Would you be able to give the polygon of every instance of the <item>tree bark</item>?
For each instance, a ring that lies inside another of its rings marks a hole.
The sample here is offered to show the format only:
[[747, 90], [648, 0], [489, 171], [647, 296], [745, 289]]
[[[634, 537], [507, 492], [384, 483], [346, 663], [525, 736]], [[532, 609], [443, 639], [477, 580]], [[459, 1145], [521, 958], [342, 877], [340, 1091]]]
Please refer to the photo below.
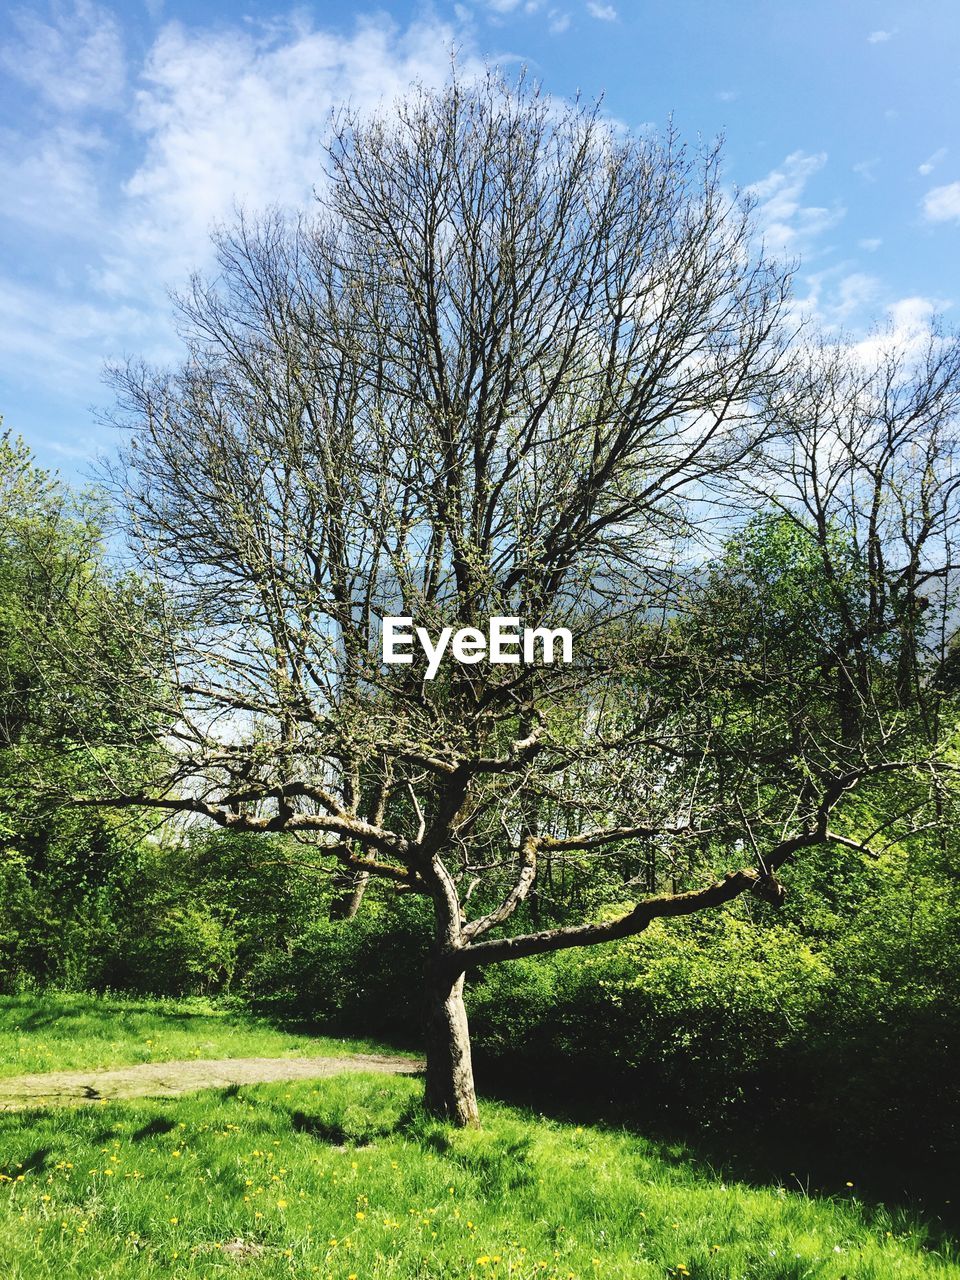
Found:
[[345, 872], [337, 880], [338, 892], [331, 901], [328, 918], [332, 921], [353, 919], [356, 915], [363, 899], [369, 880], [369, 871]]
[[459, 1127], [479, 1127], [479, 1116], [474, 1083], [470, 1040], [463, 994], [465, 975], [434, 957], [428, 966], [426, 988], [426, 1065], [425, 1106], [431, 1114], [451, 1121]]

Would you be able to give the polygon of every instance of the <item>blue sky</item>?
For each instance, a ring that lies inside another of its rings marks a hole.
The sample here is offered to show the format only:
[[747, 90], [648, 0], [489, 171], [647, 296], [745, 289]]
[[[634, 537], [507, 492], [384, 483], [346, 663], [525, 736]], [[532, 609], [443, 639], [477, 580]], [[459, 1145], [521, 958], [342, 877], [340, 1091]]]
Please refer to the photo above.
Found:
[[320, 173], [320, 139], [330, 107], [346, 99], [369, 108], [418, 79], [442, 83], [453, 44], [464, 68], [489, 61], [511, 71], [525, 63], [554, 95], [603, 95], [610, 116], [633, 128], [663, 125], [671, 114], [684, 137], [724, 135], [727, 179], [754, 192], [769, 245], [801, 258], [796, 304], [816, 325], [861, 341], [875, 324], [921, 329], [935, 312], [960, 325], [960, 5], [951, 0], [494, 0], [299, 5], [161, 0], [58, 0], [3, 8], [0, 38], [0, 415], [32, 445], [40, 461], [76, 479], [114, 439], [94, 413], [110, 404], [101, 376], [103, 362], [132, 354], [167, 363], [177, 357], [167, 292], [209, 263], [208, 231], [213, 221], [230, 219], [235, 205], [307, 204]]

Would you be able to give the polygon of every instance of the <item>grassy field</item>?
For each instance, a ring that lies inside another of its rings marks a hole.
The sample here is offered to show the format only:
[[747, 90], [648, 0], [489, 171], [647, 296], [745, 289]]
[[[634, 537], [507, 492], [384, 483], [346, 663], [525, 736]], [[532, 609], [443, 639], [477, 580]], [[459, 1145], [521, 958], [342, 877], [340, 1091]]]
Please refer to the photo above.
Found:
[[[456, 1132], [422, 1116], [417, 1079], [352, 1075], [319, 1081], [254, 1086], [169, 1099], [106, 1104], [70, 1109], [0, 1114], [0, 1275], [5, 1280], [149, 1280], [154, 1277], [321, 1277], [328, 1280], [642, 1280], [681, 1276], [709, 1280], [872, 1280], [960, 1277], [959, 1257], [918, 1222], [861, 1203], [839, 1170], [835, 1197], [809, 1197], [798, 1185], [757, 1187], [723, 1180], [681, 1151], [623, 1133], [566, 1124], [487, 1101], [482, 1132]], [[129, 1062], [131, 1004], [119, 1002], [124, 1024], [89, 1050], [102, 1066], [108, 1042]], [[161, 1005], [149, 1015], [162, 1022]]]
[[283, 1031], [265, 1021], [239, 1011], [229, 1010], [201, 998], [174, 1000], [54, 993], [38, 995], [0, 996], [0, 1077], [49, 1071], [124, 1066], [145, 1062], [198, 1058], [289, 1057], [376, 1051], [383, 1047], [367, 1041], [335, 1039]]

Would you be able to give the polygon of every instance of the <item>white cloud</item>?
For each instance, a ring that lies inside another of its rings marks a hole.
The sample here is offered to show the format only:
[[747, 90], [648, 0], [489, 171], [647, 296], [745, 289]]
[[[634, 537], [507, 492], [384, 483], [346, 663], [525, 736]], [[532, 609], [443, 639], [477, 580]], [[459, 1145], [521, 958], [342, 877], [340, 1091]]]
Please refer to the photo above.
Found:
[[906, 335], [914, 334], [919, 329], [928, 330], [931, 321], [937, 313], [949, 306], [948, 301], [919, 296], [912, 296], [897, 301], [887, 307], [887, 313], [894, 331]]
[[960, 221], [960, 181], [931, 189], [925, 196], [922, 203], [923, 213], [926, 219], [931, 222]]
[[[67, 395], [74, 406], [106, 399], [99, 376], [102, 362], [133, 351], [165, 364], [177, 356], [165, 289], [182, 285], [189, 271], [211, 265], [210, 224], [233, 221], [235, 204], [311, 206], [314, 185], [322, 180], [322, 141], [332, 108], [347, 101], [363, 111], [406, 91], [413, 80], [436, 86], [447, 80], [456, 31], [449, 25], [421, 22], [402, 29], [385, 20], [359, 22], [348, 35], [315, 29], [303, 14], [275, 24], [211, 31], [170, 23], [162, 26], [141, 63], [122, 70], [115, 28], [102, 11], [83, 1], [55, 28], [23, 14], [19, 17], [18, 74], [28, 87], [18, 129], [0, 126], [0, 216], [26, 227], [31, 251], [22, 274], [14, 261], [0, 280], [0, 373], [9, 389], [42, 386], [45, 396]], [[81, 113], [115, 107], [108, 131], [92, 124]], [[480, 65], [461, 53], [460, 72], [467, 79]], [[104, 58], [106, 81], [92, 75], [96, 51]], [[61, 442], [70, 448], [69, 431], [82, 431], [79, 414]], [[121, 87], [132, 82], [139, 87], [131, 99]]]
[[867, 42], [871, 44], [876, 44], [888, 42], [892, 39], [895, 32], [881, 29], [877, 29], [868, 34], [867, 38]]
[[139, 343], [159, 354], [154, 318], [143, 308], [135, 304], [105, 305], [86, 299], [78, 299], [71, 291], [18, 282], [9, 278], [0, 281], [0, 361], [22, 368], [25, 364], [44, 369], [44, 390], [80, 392], [89, 385], [91, 371], [98, 375], [103, 360], [122, 353], [128, 343]]
[[728, 103], [735, 101], [739, 96], [739, 91], [735, 90], [722, 90], [717, 92], [716, 97], [719, 102]]
[[945, 157], [948, 153], [946, 147], [939, 148], [923, 162], [918, 167], [917, 172], [923, 176], [928, 176]]
[[875, 276], [862, 272], [848, 270], [848, 264], [842, 263], [804, 276], [803, 281], [807, 288], [806, 296], [798, 297], [793, 306], [796, 320], [812, 321], [819, 332], [834, 335], [862, 324], [871, 316], [882, 293], [882, 282]]
[[773, 200], [789, 189], [792, 196], [798, 195], [808, 179], [825, 165], [828, 156], [823, 152], [811, 155], [798, 150], [787, 156], [782, 166], [778, 169], [773, 170], [764, 178], [750, 185], [747, 192], [762, 202]]
[[595, 18], [602, 21], [612, 22], [617, 19], [617, 10], [613, 5], [597, 3], [597, 0], [588, 0], [587, 8], [590, 14]]
[[855, 173], [865, 181], [872, 183], [877, 181], [875, 169], [881, 164], [879, 156], [871, 159], [866, 160], [855, 163], [852, 167], [853, 172]]
[[44, 129], [31, 136], [5, 129], [0, 137], [0, 215], [18, 220], [29, 227], [31, 235], [53, 232], [71, 239], [82, 239], [97, 234], [102, 214], [101, 199], [96, 177], [96, 166], [106, 147], [104, 136], [98, 129], [82, 128], [68, 116], [63, 122]]
[[73, 111], [91, 108], [113, 108], [120, 104], [126, 80], [125, 56], [118, 26], [111, 12], [87, 0], [76, 0], [71, 10], [62, 12], [57, 22], [47, 23], [26, 9], [13, 10], [11, 17], [19, 36], [0, 50], [0, 61], [7, 71], [62, 110]]
[[[479, 0], [487, 12], [491, 25], [502, 26], [507, 17], [514, 14], [522, 14], [529, 17], [544, 11], [547, 0]], [[550, 33], [558, 33], [566, 30], [570, 24], [570, 16], [555, 6], [546, 10], [547, 26]], [[454, 11], [460, 21], [467, 26], [466, 18], [470, 16], [468, 11], [458, 4], [454, 4]]]
[[881, 238], [876, 237], [862, 239], [858, 241], [858, 247], [867, 252], [874, 252], [880, 248], [883, 242]]
[[887, 350], [898, 349], [908, 357], [920, 357], [930, 341], [934, 319], [952, 304], [947, 300], [920, 296], [910, 296], [895, 301], [886, 307], [887, 325], [883, 330], [873, 332], [850, 347], [851, 351], [868, 367], [874, 364]]
[[860, 272], [854, 272], [841, 277], [835, 294], [831, 301], [831, 319], [843, 323], [865, 312], [868, 307], [876, 301], [881, 289], [880, 281], [876, 277]]
[[825, 166], [827, 158], [826, 153], [808, 154], [797, 150], [787, 156], [783, 163], [763, 179], [746, 188], [746, 193], [757, 201], [757, 222], [769, 247], [775, 251], [797, 252], [803, 247], [809, 247], [813, 239], [835, 225], [844, 216], [845, 210], [836, 204], [832, 208], [802, 204], [802, 197], [809, 180]]
[[451, 28], [415, 25], [402, 34], [382, 22], [361, 22], [349, 38], [301, 25], [272, 38], [242, 33], [199, 33], [171, 23], [161, 31], [141, 75], [142, 89], [137, 93], [135, 123], [143, 139], [143, 158], [124, 188], [129, 199], [124, 230], [131, 259], [143, 252], [165, 261], [177, 276], [207, 257], [208, 232], [214, 221], [231, 220], [234, 205], [308, 206], [322, 167], [321, 141], [333, 106], [347, 100], [363, 111], [404, 92], [415, 79], [432, 85], [443, 82], [449, 71], [448, 51], [454, 39]]

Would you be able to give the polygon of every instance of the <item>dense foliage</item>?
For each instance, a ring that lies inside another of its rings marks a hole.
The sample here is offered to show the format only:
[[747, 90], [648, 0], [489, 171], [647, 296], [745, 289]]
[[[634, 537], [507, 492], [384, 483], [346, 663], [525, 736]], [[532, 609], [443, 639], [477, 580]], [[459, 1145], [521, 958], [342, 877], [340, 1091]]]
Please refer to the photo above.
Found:
[[63, 983], [84, 982], [99, 974], [127, 900], [136, 894], [140, 871], [139, 841], [148, 829], [142, 818], [64, 802], [108, 777], [113, 785], [132, 785], [143, 770], [147, 732], [134, 691], [143, 673], [130, 663], [125, 633], [136, 632], [142, 644], [150, 643], [156, 604], [137, 581], [110, 568], [102, 527], [103, 508], [92, 498], [78, 498], [36, 466], [24, 446], [7, 434], [0, 436], [0, 986], [26, 976]]
[[[960, 1052], [960, 1024], [954, 996], [960, 976], [960, 898], [954, 790], [944, 783], [931, 794], [908, 775], [894, 774], [863, 787], [845, 813], [842, 842], [809, 850], [783, 873], [789, 891], [780, 909], [748, 896], [721, 913], [653, 925], [643, 935], [598, 948], [523, 959], [479, 971], [468, 988], [468, 1007], [484, 1077], [547, 1082], [568, 1097], [614, 1098], [651, 1118], [780, 1143], [792, 1153], [802, 1141], [823, 1160], [853, 1150], [860, 1166], [895, 1162], [931, 1173], [960, 1157], [960, 1099], [951, 1066]], [[430, 946], [430, 918], [418, 897], [371, 887], [354, 920], [329, 918], [343, 887], [291, 837], [211, 831], [197, 824], [156, 829], [126, 812], [55, 804], [91, 768], [136, 771], [140, 731], [128, 647], [116, 643], [113, 682], [103, 681], [104, 659], [119, 619], [148, 633], [151, 606], [145, 592], [108, 568], [96, 511], [36, 469], [23, 449], [6, 437], [0, 456], [0, 646], [2, 653], [0, 772], [0, 984], [8, 991], [29, 982], [162, 993], [232, 993], [277, 1013], [305, 1017], [342, 1030], [410, 1041], [420, 1017], [420, 973]], [[751, 523], [692, 587], [688, 605], [650, 645], [647, 689], [673, 686], [711, 726], [712, 758], [695, 764], [719, 793], [729, 773], [753, 761], [759, 811], [777, 812], [783, 774], [798, 766], [796, 745], [775, 736], [786, 721], [802, 736], [808, 719], [843, 734], [842, 684], [824, 656], [840, 649], [844, 624], [867, 594], [854, 551], [832, 532], [832, 563], [847, 566], [842, 580], [825, 584], [814, 545], [797, 523], [770, 516]], [[622, 909], [624, 882], [655, 892], [662, 876], [639, 841], [606, 873], [560, 857], [546, 862], [538, 886], [512, 922], [516, 931]], [[872, 646], [876, 695], [901, 703], [897, 723], [902, 738], [925, 733], [922, 701], [881, 678], [901, 631]], [[939, 714], [950, 714], [951, 655], [929, 679], [940, 683]], [[81, 725], [109, 746], [87, 750]], [[84, 648], [96, 644], [99, 661], [85, 665]]]
[[[771, 1153], [787, 1172], [803, 1161], [819, 1172], [844, 1161], [861, 1175], [872, 1169], [897, 1176], [897, 1188], [950, 1177], [960, 1153], [960, 1089], [951, 1066], [960, 1051], [960, 1022], [954, 997], [960, 969], [960, 892], [933, 855], [895, 850], [878, 864], [852, 851], [817, 858], [800, 873], [782, 912], [749, 903], [718, 916], [654, 926], [638, 939], [490, 967], [469, 987], [467, 1000], [482, 1081], [585, 1104], [611, 1106], [619, 1117], [631, 1116]], [[248, 994], [276, 1012], [313, 1016], [346, 1031], [407, 1039], [416, 1023], [415, 973], [428, 944], [430, 922], [410, 907], [369, 902], [349, 927], [320, 921], [247, 977]]]

